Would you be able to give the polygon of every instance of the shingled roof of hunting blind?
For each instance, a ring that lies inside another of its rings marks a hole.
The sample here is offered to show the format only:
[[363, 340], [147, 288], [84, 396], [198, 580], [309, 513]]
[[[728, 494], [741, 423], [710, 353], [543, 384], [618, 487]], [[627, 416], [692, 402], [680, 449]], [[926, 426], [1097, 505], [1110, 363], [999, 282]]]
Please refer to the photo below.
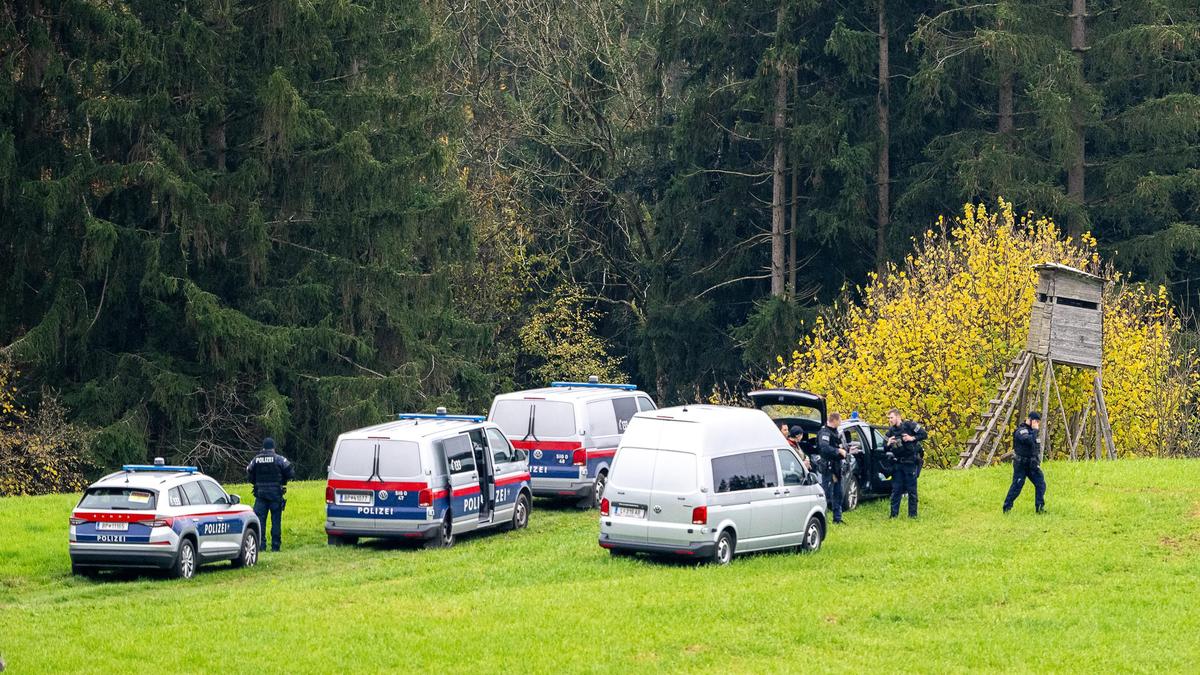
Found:
[[1099, 367], [1102, 355], [1103, 322], [1101, 305], [1105, 279], [1078, 269], [1059, 264], [1048, 263], [1035, 266], [1039, 274], [1038, 283], [1031, 313], [1027, 349], [1034, 354], [1058, 363], [1090, 368]]

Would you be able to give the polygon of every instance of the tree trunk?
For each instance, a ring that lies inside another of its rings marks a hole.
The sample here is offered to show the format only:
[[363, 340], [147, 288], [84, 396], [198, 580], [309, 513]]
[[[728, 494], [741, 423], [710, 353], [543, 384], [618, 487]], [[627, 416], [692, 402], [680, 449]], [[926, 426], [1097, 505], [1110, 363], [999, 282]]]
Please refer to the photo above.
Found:
[[877, 120], [879, 137], [877, 173], [877, 200], [875, 262], [877, 271], [881, 274], [885, 271], [886, 261], [887, 236], [890, 223], [890, 165], [889, 150], [890, 142], [889, 109], [890, 100], [889, 87], [889, 56], [888, 33], [886, 14], [886, 0], [879, 0], [878, 16], [879, 44], [877, 103]]
[[[1083, 112], [1076, 103], [1072, 114], [1073, 118], [1076, 145], [1068, 169], [1067, 193], [1069, 199], [1077, 209], [1083, 210], [1085, 200], [1085, 184], [1084, 180], [1085, 162], [1085, 139], [1083, 123]], [[1079, 82], [1083, 81], [1084, 74], [1082, 64], [1086, 48], [1086, 0], [1072, 0], [1071, 27], [1071, 48], [1077, 59], [1077, 75]], [[1073, 235], [1081, 234], [1083, 229], [1083, 217], [1074, 214], [1069, 220], [1069, 232]]]
[[1011, 147], [1012, 142], [1011, 135], [1013, 130], [1014, 78], [1012, 71], [1007, 70], [1001, 74], [999, 85], [998, 120], [997, 130], [1006, 146]]
[[[797, 233], [799, 190], [799, 163], [794, 152], [791, 163], [792, 168], [791, 177], [790, 221], [788, 231], [788, 291], [793, 299], [797, 296]], [[798, 92], [798, 76], [797, 69], [793, 67], [792, 78], [792, 101], [797, 110], [793, 117], [792, 124], [793, 128], [799, 123], [797, 118], [798, 112], [799, 99]]]
[[785, 211], [786, 187], [785, 182], [786, 160], [785, 127], [789, 73], [779, 62], [776, 66], [776, 82], [774, 102], [774, 154], [773, 177], [772, 220], [771, 295], [780, 296], [785, 295]]

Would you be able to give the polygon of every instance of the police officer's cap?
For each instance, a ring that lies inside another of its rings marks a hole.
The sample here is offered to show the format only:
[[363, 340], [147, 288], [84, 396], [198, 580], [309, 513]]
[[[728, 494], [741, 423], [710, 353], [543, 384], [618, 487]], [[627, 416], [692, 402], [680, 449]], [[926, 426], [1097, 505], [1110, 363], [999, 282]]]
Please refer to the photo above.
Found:
[[1029, 412], [1028, 419], [1031, 420], [1039, 420], [1040, 422], [1041, 417], [1040, 413], [1036, 411]]
[[271, 437], [266, 437], [263, 441], [263, 449], [275, 449], [275, 440]]
[[802, 426], [798, 425], [792, 425], [789, 430], [791, 436], [802, 436], [805, 432]]

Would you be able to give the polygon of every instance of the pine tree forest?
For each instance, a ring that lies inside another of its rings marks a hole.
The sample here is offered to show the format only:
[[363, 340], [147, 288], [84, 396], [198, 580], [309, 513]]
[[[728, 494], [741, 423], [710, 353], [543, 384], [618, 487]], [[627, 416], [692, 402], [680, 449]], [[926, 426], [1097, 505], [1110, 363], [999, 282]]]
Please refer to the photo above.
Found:
[[733, 395], [764, 382], [823, 313], [920, 249], [913, 244], [968, 204], [1008, 202], [1016, 212], [1051, 218], [1074, 240], [1087, 240], [1123, 280], [1163, 288], [1191, 337], [1200, 300], [1200, 5], [1194, 0], [815, 1], [765, 0], [6, 0], [0, 11], [0, 433], [21, 445], [18, 430], [50, 425], [60, 429], [61, 451], [78, 454], [77, 474], [156, 456], [201, 464], [216, 475], [235, 475], [265, 435], [274, 435], [305, 477], [322, 476], [336, 434], [408, 411], [484, 412], [495, 393], [592, 375], [636, 383], [663, 405]]

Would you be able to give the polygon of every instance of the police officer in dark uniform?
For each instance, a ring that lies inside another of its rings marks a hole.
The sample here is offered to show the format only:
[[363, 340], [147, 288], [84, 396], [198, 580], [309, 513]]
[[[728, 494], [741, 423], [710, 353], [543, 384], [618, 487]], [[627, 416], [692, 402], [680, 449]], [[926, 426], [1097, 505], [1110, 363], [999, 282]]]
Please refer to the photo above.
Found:
[[271, 551], [279, 551], [281, 544], [281, 516], [286, 504], [285, 493], [287, 484], [294, 476], [294, 469], [287, 458], [276, 453], [274, 439], [267, 436], [263, 442], [262, 450], [251, 460], [246, 469], [248, 480], [252, 485], [255, 498], [254, 510], [259, 519], [261, 527], [265, 530], [269, 512], [271, 520]]
[[1003, 506], [1003, 512], [1008, 513], [1022, 490], [1027, 477], [1035, 485], [1035, 508], [1037, 513], [1043, 513], [1045, 508], [1044, 499], [1046, 484], [1040, 465], [1040, 443], [1039, 439], [1040, 415], [1037, 411], [1029, 413], [1027, 421], [1018, 426], [1013, 437], [1013, 475], [1012, 482]]
[[906, 493], [908, 497], [908, 516], [915, 519], [918, 514], [918, 489], [917, 482], [923, 461], [923, 448], [922, 443], [927, 437], [927, 432], [921, 424], [910, 420], [903, 420], [898, 409], [894, 408], [888, 412], [889, 429], [887, 433], [887, 451], [894, 458], [890, 518], [897, 518], [901, 501]]
[[822, 487], [832, 510], [835, 524], [843, 522], [842, 515], [843, 500], [842, 483], [842, 461], [846, 456], [846, 451], [842, 446], [842, 439], [838, 429], [841, 420], [840, 413], [833, 412], [828, 415], [828, 421], [817, 434], [817, 449], [821, 462]]

